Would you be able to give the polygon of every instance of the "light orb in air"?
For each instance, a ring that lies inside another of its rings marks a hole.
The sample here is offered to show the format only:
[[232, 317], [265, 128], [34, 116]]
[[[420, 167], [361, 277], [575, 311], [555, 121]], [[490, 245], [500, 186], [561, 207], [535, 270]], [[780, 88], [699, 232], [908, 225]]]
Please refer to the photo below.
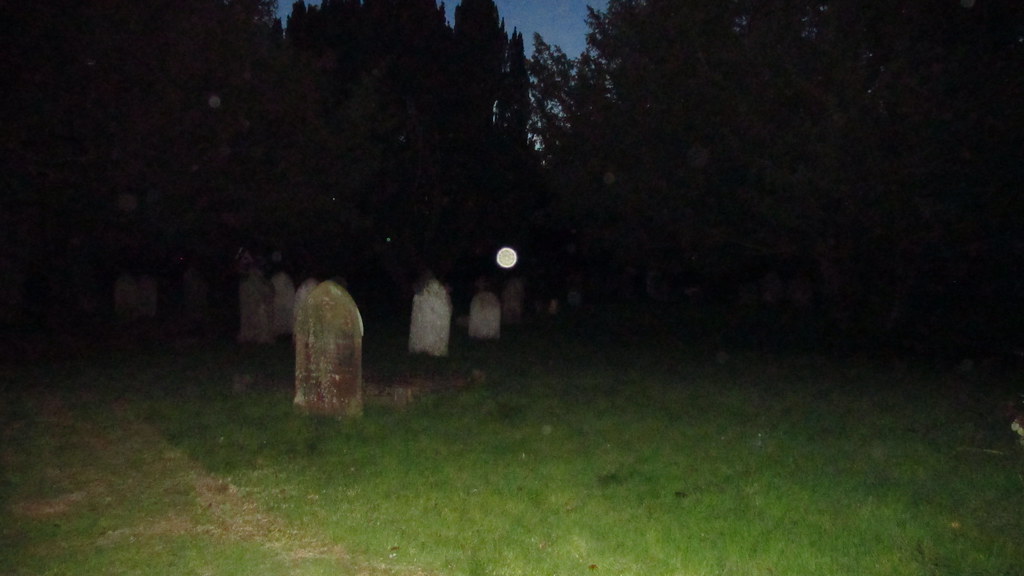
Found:
[[496, 261], [499, 266], [504, 269], [510, 269], [515, 266], [518, 260], [518, 256], [515, 250], [509, 247], [503, 247], [497, 252]]

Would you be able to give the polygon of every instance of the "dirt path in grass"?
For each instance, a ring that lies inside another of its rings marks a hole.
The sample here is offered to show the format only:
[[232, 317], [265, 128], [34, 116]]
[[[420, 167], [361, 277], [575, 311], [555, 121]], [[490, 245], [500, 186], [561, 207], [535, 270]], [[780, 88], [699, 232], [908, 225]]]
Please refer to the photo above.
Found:
[[[51, 546], [88, 548], [153, 542], [165, 537], [195, 538], [207, 545], [256, 544], [290, 565], [289, 574], [305, 574], [311, 570], [307, 564], [330, 565], [331, 573], [373, 576], [425, 574], [421, 572], [369, 565], [348, 555], [342, 546], [306, 529], [299, 528], [268, 512], [229, 481], [208, 472], [180, 450], [168, 444], [156, 429], [131, 415], [127, 404], [90, 412], [101, 417], [76, 414], [71, 401], [50, 392], [28, 399], [31, 417], [3, 423], [0, 464], [11, 478], [18, 478], [3, 516], [14, 523], [12, 531], [17, 531], [19, 522], [43, 521], [66, 526], [76, 525], [76, 517], [102, 515], [103, 531], [73, 531], [53, 540]], [[32, 554], [48, 554], [36, 542]]]

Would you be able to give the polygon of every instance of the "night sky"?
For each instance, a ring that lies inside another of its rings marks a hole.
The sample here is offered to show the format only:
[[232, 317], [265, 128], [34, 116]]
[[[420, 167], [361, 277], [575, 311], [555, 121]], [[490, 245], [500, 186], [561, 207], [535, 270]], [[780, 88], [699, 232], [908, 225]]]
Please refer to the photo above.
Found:
[[[585, 37], [587, 30], [585, 19], [588, 5], [598, 10], [604, 10], [607, 4], [606, 0], [503, 0], [496, 0], [499, 14], [504, 20], [509, 34], [514, 28], [522, 32], [526, 41], [526, 50], [528, 54], [532, 52], [534, 32], [539, 32], [548, 44], [559, 46], [569, 57], [576, 57], [583, 51], [586, 45]], [[292, 2], [287, 0], [279, 0], [279, 15], [285, 24], [292, 7]], [[459, 4], [458, 0], [450, 0], [445, 4], [450, 25], [454, 23], [454, 8]], [[317, 0], [308, 2], [307, 5], [320, 4]]]

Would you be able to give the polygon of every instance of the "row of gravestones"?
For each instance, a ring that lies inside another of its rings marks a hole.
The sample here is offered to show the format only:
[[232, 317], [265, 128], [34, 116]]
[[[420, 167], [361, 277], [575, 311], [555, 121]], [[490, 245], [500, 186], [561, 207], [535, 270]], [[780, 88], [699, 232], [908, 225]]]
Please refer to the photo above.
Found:
[[[309, 292], [308, 286], [303, 294], [297, 289], [289, 276], [283, 272], [276, 273], [268, 281], [260, 270], [253, 268], [239, 284], [239, 298], [240, 328], [237, 340], [241, 343], [271, 343], [279, 336], [293, 333], [295, 303], [297, 298]], [[316, 280], [309, 279], [304, 285], [316, 286]]]
[[[294, 300], [295, 310], [294, 337], [296, 360], [295, 406], [306, 413], [342, 417], [360, 416], [363, 409], [361, 356], [364, 327], [358, 308], [346, 288], [332, 281], [326, 281], [317, 285], [309, 280], [303, 284]], [[441, 356], [447, 355], [452, 313], [451, 300], [447, 289], [435, 278], [429, 277], [414, 296], [410, 329], [409, 352]], [[522, 281], [517, 279], [507, 284], [503, 293], [505, 305], [490, 291], [481, 291], [473, 299], [470, 306], [469, 336], [478, 339], [499, 339], [503, 311], [508, 313], [507, 321], [516, 322], [521, 321], [524, 290]], [[308, 293], [301, 293], [308, 286]]]
[[[154, 277], [146, 275], [136, 276], [127, 272], [119, 275], [114, 284], [114, 307], [115, 317], [120, 321], [131, 322], [139, 319], [154, 318], [158, 315], [159, 301], [159, 283]], [[205, 318], [209, 308], [208, 299], [209, 285], [198, 271], [193, 267], [189, 267], [182, 276], [182, 310], [184, 317], [190, 320]]]
[[[409, 353], [423, 353], [434, 356], [447, 356], [452, 314], [452, 304], [447, 288], [435, 278], [429, 276], [414, 296], [410, 326]], [[494, 340], [500, 338], [502, 324], [517, 324], [522, 322], [525, 293], [524, 283], [521, 278], [512, 278], [506, 284], [500, 300], [493, 292], [481, 290], [471, 299], [468, 323], [468, 333], [471, 338], [481, 340]]]

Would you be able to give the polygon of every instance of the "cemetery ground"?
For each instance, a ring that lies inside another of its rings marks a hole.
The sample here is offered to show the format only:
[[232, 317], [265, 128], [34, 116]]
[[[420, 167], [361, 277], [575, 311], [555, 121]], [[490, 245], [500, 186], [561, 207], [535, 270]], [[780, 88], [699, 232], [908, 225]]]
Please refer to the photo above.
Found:
[[583, 575], [1021, 575], [1024, 568], [1024, 453], [1009, 425], [1020, 406], [1024, 373], [996, 365], [958, 372], [955, 363], [732, 352], [727, 358], [676, 331], [639, 333], [602, 320], [551, 319], [503, 330], [500, 341], [477, 342], [457, 330], [447, 359], [407, 355], [407, 323], [368, 320], [364, 345], [366, 381], [377, 388], [420, 387], [412, 403], [369, 402], [362, 419], [338, 420], [302, 416], [292, 407], [294, 354], [286, 339], [271, 345], [236, 345], [228, 339], [177, 343], [137, 342], [123, 350], [0, 368], [0, 574]]

